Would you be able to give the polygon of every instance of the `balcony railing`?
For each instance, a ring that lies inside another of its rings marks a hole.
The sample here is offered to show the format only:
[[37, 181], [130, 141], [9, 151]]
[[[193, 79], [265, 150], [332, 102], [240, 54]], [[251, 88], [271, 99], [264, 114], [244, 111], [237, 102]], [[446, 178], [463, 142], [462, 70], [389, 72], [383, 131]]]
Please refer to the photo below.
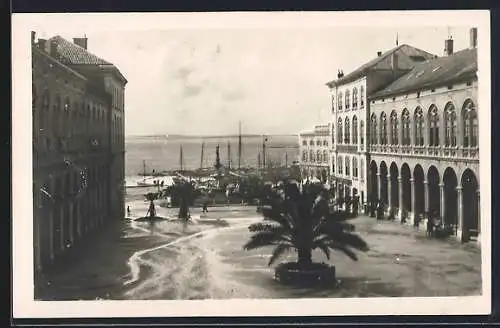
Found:
[[479, 153], [479, 147], [442, 146], [421, 146], [399, 145], [370, 145], [370, 151], [374, 153], [395, 154], [400, 154], [409, 156], [436, 157], [455, 159], [465, 158], [468, 159], [478, 159]]

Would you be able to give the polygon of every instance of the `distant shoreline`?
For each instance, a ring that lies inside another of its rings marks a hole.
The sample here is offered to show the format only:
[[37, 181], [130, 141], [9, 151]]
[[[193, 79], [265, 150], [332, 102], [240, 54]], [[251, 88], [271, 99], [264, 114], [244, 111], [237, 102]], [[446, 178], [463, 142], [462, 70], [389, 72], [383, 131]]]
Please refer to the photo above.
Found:
[[[141, 138], [148, 139], [158, 138], [181, 139], [207, 139], [228, 138], [236, 138], [240, 135], [235, 134], [229, 135], [190, 135], [168, 134], [170, 135], [164, 134], [157, 134], [155, 135], [129, 135], [124, 137], [127, 139], [137, 139]], [[277, 134], [269, 135], [268, 133], [267, 137], [296, 137], [296, 134]], [[262, 134], [242, 134], [241, 136], [244, 138], [255, 138], [259, 137], [260, 138], [265, 136]]]

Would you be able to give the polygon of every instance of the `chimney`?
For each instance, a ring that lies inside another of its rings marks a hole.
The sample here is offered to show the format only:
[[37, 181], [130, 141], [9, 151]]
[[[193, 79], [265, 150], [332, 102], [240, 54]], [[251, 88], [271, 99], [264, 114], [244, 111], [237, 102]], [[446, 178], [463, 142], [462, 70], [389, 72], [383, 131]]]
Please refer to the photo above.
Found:
[[36, 32], [35, 31], [31, 31], [31, 44], [34, 45], [35, 43], [36, 36]]
[[446, 40], [445, 41], [445, 45], [444, 54], [445, 56], [449, 56], [453, 54], [453, 40], [451, 36]]
[[392, 53], [391, 58], [391, 69], [393, 70], [397, 70], [399, 69], [398, 64], [399, 64], [398, 61], [398, 55], [396, 53]]
[[45, 52], [47, 51], [46, 48], [46, 41], [48, 40], [40, 38], [38, 40], [38, 48], [43, 51]]
[[84, 38], [73, 38], [73, 43], [87, 50], [87, 37], [82, 37]]
[[475, 27], [470, 29], [470, 48], [476, 48], [477, 46], [477, 27], [476, 29]]
[[377, 52], [377, 57], [380, 57], [382, 54], [382, 52], [380, 51]]
[[57, 45], [58, 47], [57, 41], [53, 40], [51, 40], [50, 45], [50, 56], [55, 57], [57, 57]]

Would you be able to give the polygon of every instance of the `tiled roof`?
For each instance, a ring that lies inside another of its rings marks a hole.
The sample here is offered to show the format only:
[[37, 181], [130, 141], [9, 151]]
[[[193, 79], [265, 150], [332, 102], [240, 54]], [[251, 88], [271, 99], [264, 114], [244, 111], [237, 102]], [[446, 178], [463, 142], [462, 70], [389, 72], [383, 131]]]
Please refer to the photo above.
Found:
[[85, 49], [65, 39], [60, 36], [55, 36], [50, 38], [48, 42], [56, 41], [58, 45], [57, 50], [60, 56], [64, 58], [65, 62], [69, 64], [80, 65], [112, 65], [112, 64], [97, 56], [89, 52]]
[[415, 90], [423, 89], [448, 83], [464, 78], [473, 77], [477, 71], [477, 48], [472, 48], [459, 51], [454, 54], [449, 56], [441, 57], [418, 64], [410, 71], [383, 89], [373, 94], [371, 98], [380, 97]]
[[366, 74], [370, 70], [379, 68], [386, 69], [390, 68], [383, 65], [391, 54], [398, 53], [398, 68], [406, 70], [404, 69], [410, 70], [414, 65], [420, 61], [418, 57], [422, 58], [426, 60], [434, 58], [434, 55], [420, 49], [404, 44], [392, 49], [384, 53], [359, 67], [350, 73], [339, 79], [328, 82], [327, 85], [337, 85], [350, 82], [355, 80]]

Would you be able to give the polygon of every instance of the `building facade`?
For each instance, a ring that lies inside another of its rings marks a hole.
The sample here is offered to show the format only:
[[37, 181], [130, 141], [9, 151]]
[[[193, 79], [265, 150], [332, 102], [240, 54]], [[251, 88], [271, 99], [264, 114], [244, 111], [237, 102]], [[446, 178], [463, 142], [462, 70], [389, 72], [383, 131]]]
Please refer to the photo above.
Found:
[[366, 101], [370, 95], [384, 87], [410, 70], [418, 63], [433, 58], [433, 55], [422, 50], [406, 45], [401, 45], [384, 53], [378, 52], [376, 58], [358, 68], [345, 76], [340, 70], [336, 80], [326, 83], [330, 90], [332, 106], [331, 110], [334, 141], [331, 149], [330, 174], [333, 178], [333, 187], [338, 198], [342, 198], [358, 196], [362, 204], [367, 203], [368, 187], [366, 171], [369, 156], [367, 143], [368, 131], [367, 124], [371, 105]]
[[333, 141], [331, 131], [331, 124], [324, 125], [316, 125], [312, 130], [304, 131], [299, 134], [299, 164], [302, 180], [318, 180], [322, 182], [327, 182], [329, 179], [329, 167], [331, 166], [330, 157], [330, 151]]
[[34, 257], [36, 274], [48, 268], [76, 244], [105, 222], [124, 216], [124, 90], [127, 82], [115, 66], [87, 52], [87, 38], [76, 38], [73, 43], [58, 36], [48, 39], [36, 39], [36, 34], [32, 31], [32, 99], [33, 161], [34, 237]]
[[417, 65], [414, 69], [371, 97], [370, 125], [369, 176], [369, 193], [375, 199], [379, 199], [390, 208], [395, 208], [400, 218], [404, 211], [411, 221], [423, 214], [442, 218], [444, 224], [451, 227], [459, 239], [466, 241], [479, 235], [480, 231], [479, 156], [478, 120], [476, 31], [471, 29], [471, 44], [469, 48], [453, 54], [453, 40], [446, 40], [446, 51], [445, 56]]

